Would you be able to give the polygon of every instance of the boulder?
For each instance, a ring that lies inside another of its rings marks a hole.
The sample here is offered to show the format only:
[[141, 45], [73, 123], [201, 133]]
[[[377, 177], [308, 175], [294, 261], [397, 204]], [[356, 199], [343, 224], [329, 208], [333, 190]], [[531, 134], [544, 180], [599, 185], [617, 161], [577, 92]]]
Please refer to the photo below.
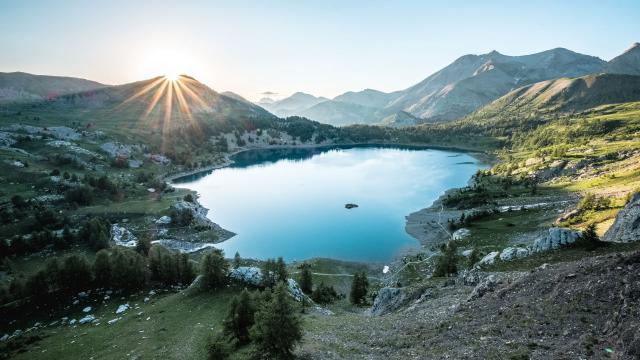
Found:
[[500, 259], [503, 261], [511, 261], [516, 259], [525, 257], [529, 255], [529, 250], [525, 248], [519, 247], [506, 247], [500, 254]]
[[[82, 318], [77, 322], [80, 324], [84, 324], [92, 322], [95, 320], [95, 316], [93, 315], [86, 315], [86, 316]], [[69, 323], [72, 324], [74, 323], [74, 320], [72, 320], [72, 322]]]
[[138, 241], [136, 236], [130, 231], [124, 227], [120, 226], [117, 224], [113, 224], [111, 229], [112, 239], [116, 245], [127, 247], [135, 247]]
[[378, 316], [386, 314], [398, 309], [403, 306], [406, 301], [407, 295], [406, 291], [402, 288], [388, 287], [382, 287], [379, 291], [369, 312], [371, 315]]
[[171, 222], [172, 221], [171, 217], [165, 215], [156, 220], [155, 223], [157, 225], [169, 225]]
[[486, 293], [491, 292], [495, 290], [499, 283], [495, 275], [490, 275], [487, 277], [475, 287], [472, 293], [468, 299], [470, 301], [483, 297]]
[[293, 279], [289, 278], [287, 282], [288, 284], [288, 288], [289, 292], [293, 298], [297, 301], [301, 301], [305, 298], [307, 297], [303, 292], [296, 281]]
[[92, 308], [91, 306], [88, 306], [86, 307], [82, 310], [84, 313], [87, 313], [91, 312]]
[[230, 279], [249, 285], [254, 286], [259, 286], [262, 281], [262, 273], [260, 268], [256, 267], [242, 267], [243, 266], [231, 270], [229, 274]]
[[115, 313], [118, 314], [122, 313], [129, 309], [129, 304], [127, 303], [128, 304], [123, 304], [118, 307]]
[[452, 239], [455, 240], [461, 240], [467, 237], [471, 234], [471, 230], [465, 228], [461, 228], [457, 230], [452, 234]]
[[532, 247], [532, 252], [537, 252], [546, 251], [554, 249], [557, 249], [562, 246], [570, 244], [576, 241], [580, 234], [579, 232], [565, 228], [553, 227], [549, 229], [548, 234], [536, 240], [535, 241]]
[[492, 252], [491, 252], [482, 258], [478, 263], [478, 265], [490, 265], [494, 264], [496, 259], [499, 255], [500, 254], [498, 251], [494, 251]]
[[480, 277], [481, 279], [480, 272], [475, 267], [474, 269], [461, 271], [458, 276], [462, 283], [463, 284], [467, 286], [476, 286], [480, 281]]
[[620, 212], [618, 214], [613, 224], [603, 236], [603, 241], [620, 242], [631, 242], [640, 240], [640, 193], [636, 193]]
[[473, 252], [473, 249], [469, 249], [462, 251], [461, 255], [468, 258], [469, 257], [470, 257]]

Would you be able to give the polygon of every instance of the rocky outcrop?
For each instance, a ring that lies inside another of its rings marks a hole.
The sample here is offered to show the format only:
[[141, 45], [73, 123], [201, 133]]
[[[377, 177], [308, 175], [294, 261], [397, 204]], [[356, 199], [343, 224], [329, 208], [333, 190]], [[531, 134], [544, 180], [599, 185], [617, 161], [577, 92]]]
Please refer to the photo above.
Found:
[[241, 267], [236, 268], [232, 269], [229, 274], [230, 279], [249, 285], [254, 286], [259, 286], [262, 280], [262, 273], [260, 268], [256, 267]]
[[640, 193], [636, 193], [632, 198], [618, 214], [613, 225], [609, 228], [603, 237], [603, 241], [620, 242], [631, 242], [640, 240]]
[[491, 252], [482, 258], [478, 263], [478, 265], [490, 265], [494, 264], [496, 259], [500, 253], [498, 251], [495, 251]]
[[529, 254], [529, 250], [525, 248], [519, 247], [507, 247], [501, 252], [499, 257], [503, 261], [511, 261], [520, 258], [527, 257]]
[[461, 240], [467, 237], [471, 234], [471, 230], [465, 228], [461, 228], [457, 230], [452, 234], [452, 239], [455, 240]]
[[137, 244], [137, 237], [130, 231], [124, 227], [120, 226], [117, 224], [113, 224], [111, 230], [112, 237], [112, 241], [114, 241], [116, 245], [120, 246], [129, 247], [135, 247]]
[[192, 220], [194, 225], [219, 230], [220, 228], [217, 224], [213, 223], [207, 216], [208, 210], [197, 203], [185, 201], [182, 200], [175, 203], [171, 206], [171, 209], [179, 213], [182, 212], [189, 212], [192, 216]]
[[500, 282], [495, 275], [490, 275], [487, 277], [475, 287], [472, 293], [468, 299], [470, 301], [483, 297], [487, 292], [492, 292], [496, 289]]
[[407, 299], [407, 294], [405, 288], [386, 287], [382, 287], [379, 291], [369, 312], [371, 315], [378, 316], [386, 314], [396, 310], [404, 305]]
[[548, 235], [545, 236], [536, 240], [535, 241], [532, 247], [532, 252], [539, 252], [557, 249], [562, 246], [570, 244], [575, 242], [579, 236], [579, 232], [567, 228], [551, 227], [549, 231]]

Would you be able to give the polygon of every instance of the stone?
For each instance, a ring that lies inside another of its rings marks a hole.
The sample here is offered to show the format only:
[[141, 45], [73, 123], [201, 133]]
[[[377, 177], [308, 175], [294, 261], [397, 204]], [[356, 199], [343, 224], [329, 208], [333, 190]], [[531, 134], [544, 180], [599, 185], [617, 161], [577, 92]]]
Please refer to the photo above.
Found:
[[496, 259], [499, 255], [500, 254], [498, 251], [494, 251], [492, 252], [491, 252], [482, 258], [478, 263], [478, 265], [490, 265], [494, 264]]
[[88, 306], [82, 309], [84, 310], [81, 310], [85, 313], [91, 312], [92, 308], [91, 306]]
[[293, 279], [289, 278], [288, 280], [287, 278], [288, 288], [289, 292], [293, 298], [297, 301], [301, 301], [305, 298], [307, 297], [303, 292], [296, 281]]
[[466, 257], [470, 257], [473, 252], [473, 250], [472, 249], [468, 249], [461, 252], [462, 256]]
[[72, 319], [69, 321], [69, 325], [73, 325], [76, 324], [77, 320], [76, 319]]
[[[95, 320], [95, 316], [93, 315], [86, 315], [86, 316], [82, 318], [77, 322], [80, 324], [84, 324], [92, 322]], [[71, 322], [70, 323], [71, 325]]]
[[471, 234], [471, 230], [465, 228], [461, 228], [457, 230], [452, 234], [452, 239], [455, 240], [461, 240], [467, 237]]
[[121, 318], [115, 318], [110, 320], [107, 322], [110, 326], [111, 325], [118, 321]]
[[525, 257], [529, 255], [529, 250], [525, 248], [517, 247], [506, 247], [500, 254], [500, 259], [503, 261], [511, 261], [516, 259]]
[[495, 275], [489, 275], [476, 286], [468, 299], [470, 301], [483, 297], [486, 293], [491, 292], [495, 290], [499, 283]]
[[136, 236], [130, 231], [124, 227], [120, 226], [117, 224], [113, 224], [111, 230], [112, 237], [112, 241], [114, 241], [116, 245], [127, 247], [135, 247], [138, 241]]
[[167, 216], [165, 215], [156, 220], [155, 223], [158, 225], [168, 225], [170, 224], [172, 220], [170, 216]]
[[3, 342], [8, 340], [9, 339], [9, 335], [8, 334], [4, 334], [0, 339], [0, 341], [2, 341]]
[[194, 225], [204, 227], [215, 229], [219, 227], [208, 218], [207, 214], [209, 210], [196, 203], [181, 200], [171, 205], [171, 208], [176, 211], [179, 212], [187, 211], [191, 213], [193, 220]]
[[244, 267], [242, 266], [231, 270], [229, 274], [230, 279], [249, 285], [255, 286], [259, 286], [262, 280], [262, 273], [260, 268], [256, 267]]
[[116, 309], [115, 313], [118, 314], [122, 313], [129, 309], [129, 304], [127, 303], [128, 304], [123, 304], [118, 306], [117, 311]]
[[603, 241], [616, 242], [631, 242], [640, 240], [640, 192], [635, 194], [618, 214], [613, 224], [603, 236]]
[[547, 235], [543, 237], [536, 240], [535, 241], [532, 247], [532, 252], [538, 252], [547, 251], [560, 248], [559, 247], [573, 243], [576, 241], [580, 234], [579, 232], [565, 228], [553, 227], [549, 229], [549, 230]]
[[379, 290], [372, 307], [368, 311], [370, 315], [376, 316], [380, 316], [391, 312], [403, 306], [406, 301], [407, 296], [406, 292], [403, 288], [389, 287], [384, 287]]
[[461, 271], [458, 276], [462, 282], [465, 286], [476, 286], [480, 281], [480, 274], [478, 270], [479, 269], [474, 268], [474, 269]]

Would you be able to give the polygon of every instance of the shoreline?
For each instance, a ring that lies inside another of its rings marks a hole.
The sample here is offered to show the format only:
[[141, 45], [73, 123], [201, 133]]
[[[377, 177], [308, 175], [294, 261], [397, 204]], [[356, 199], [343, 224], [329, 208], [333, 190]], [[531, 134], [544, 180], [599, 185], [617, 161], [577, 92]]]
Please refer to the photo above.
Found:
[[[468, 154], [478, 161], [482, 165], [493, 165], [497, 163], [497, 158], [487, 152], [475, 149], [467, 149], [455, 147], [447, 147], [413, 143], [362, 142], [362, 143], [279, 145], [261, 147], [241, 148], [226, 154], [222, 163], [167, 175], [163, 178], [174, 186], [174, 181], [181, 178], [228, 167], [234, 163], [233, 156], [248, 151], [278, 149], [308, 149], [341, 147], [378, 146], [415, 148], [417, 150], [428, 150], [451, 151]], [[435, 251], [426, 247], [430, 245], [434, 246], [439, 244], [451, 236], [446, 229], [446, 219], [460, 217], [462, 210], [437, 210], [438, 206], [446, 195], [460, 188], [454, 187], [446, 190], [429, 206], [405, 215], [405, 232], [417, 241], [419, 245], [417, 249]], [[399, 252], [388, 261], [390, 265], [403, 257], [416, 251], [416, 248]], [[237, 233], [233, 232], [234, 235], [215, 244], [221, 243], [232, 238]], [[378, 262], [364, 262], [368, 263], [380, 263]]]

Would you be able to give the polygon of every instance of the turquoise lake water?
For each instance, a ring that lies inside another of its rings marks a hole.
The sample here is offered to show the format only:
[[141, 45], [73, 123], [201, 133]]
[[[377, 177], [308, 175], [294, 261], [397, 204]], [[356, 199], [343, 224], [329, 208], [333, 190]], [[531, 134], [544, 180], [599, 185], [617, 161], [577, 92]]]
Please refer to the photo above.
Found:
[[[242, 257], [263, 259], [283, 256], [287, 261], [323, 257], [347, 260], [385, 262], [404, 250], [419, 246], [418, 242], [405, 232], [405, 216], [429, 205], [449, 188], [464, 186], [481, 165], [468, 154], [442, 150], [369, 146], [346, 148], [278, 149], [246, 151], [236, 155], [232, 166], [182, 178], [175, 181], [175, 186], [188, 188], [198, 192], [200, 203], [209, 209], [209, 217], [224, 228], [237, 233], [233, 238], [217, 245], [230, 258], [238, 251]], [[346, 209], [345, 203], [356, 203], [358, 208]]]

